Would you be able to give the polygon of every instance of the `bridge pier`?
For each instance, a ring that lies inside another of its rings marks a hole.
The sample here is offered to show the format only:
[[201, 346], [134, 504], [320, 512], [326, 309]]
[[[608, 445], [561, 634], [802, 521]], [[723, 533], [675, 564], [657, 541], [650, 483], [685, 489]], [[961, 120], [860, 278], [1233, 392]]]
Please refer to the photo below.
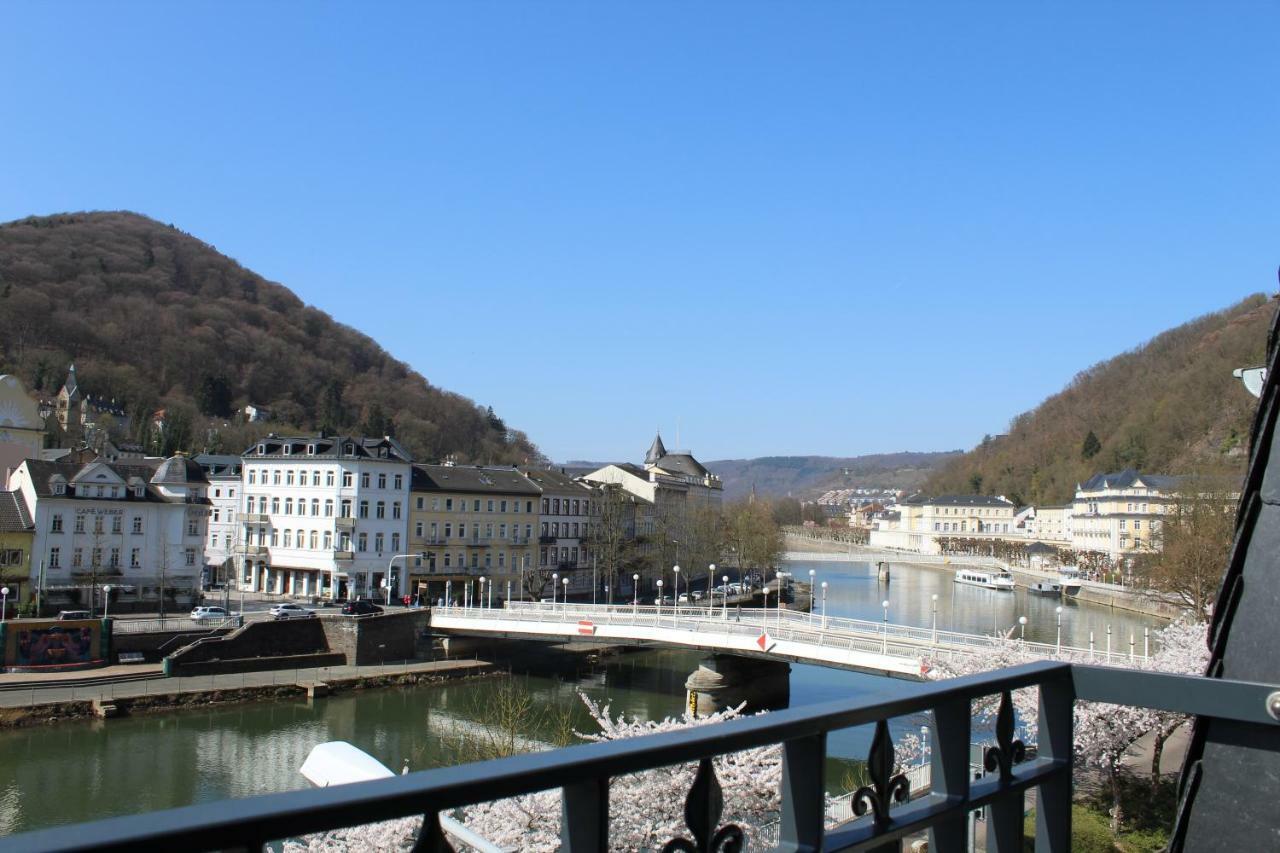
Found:
[[686, 684], [688, 706], [700, 717], [746, 702], [747, 712], [787, 706], [789, 699], [789, 684], [790, 664], [786, 662], [717, 654], [706, 658], [688, 678]]

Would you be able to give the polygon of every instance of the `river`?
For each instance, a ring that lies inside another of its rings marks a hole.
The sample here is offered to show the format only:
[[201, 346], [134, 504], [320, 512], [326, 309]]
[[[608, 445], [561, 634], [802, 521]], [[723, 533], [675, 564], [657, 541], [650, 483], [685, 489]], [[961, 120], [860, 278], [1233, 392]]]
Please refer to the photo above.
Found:
[[[453, 763], [450, 734], [457, 726], [473, 724], [496, 685], [488, 679], [448, 684], [358, 692], [315, 701], [285, 700], [103, 721], [80, 721], [0, 732], [0, 834], [83, 820], [306, 787], [297, 771], [313, 745], [329, 740], [347, 740], [397, 770], [406, 764], [415, 770]], [[826, 609], [830, 615], [880, 619], [882, 600], [890, 600], [890, 620], [923, 626], [932, 624], [932, 594], [938, 594], [938, 627], [983, 633], [1006, 629], [1028, 615], [1027, 638], [1053, 642], [1057, 632], [1055, 602], [1018, 592], [1000, 593], [952, 584], [948, 572], [921, 567], [897, 567], [888, 586], [876, 582], [874, 567], [867, 563], [795, 562], [789, 566], [801, 578], [814, 568], [818, 582], [828, 581]], [[685, 678], [698, 665], [699, 653], [662, 649], [622, 655], [568, 677], [517, 676], [539, 706], [565, 709], [579, 732], [595, 729], [577, 693], [611, 704], [614, 713], [655, 720], [683, 712]], [[797, 664], [792, 669], [790, 702], [793, 706], [875, 692], [883, 683], [880, 677]], [[1087, 645], [1089, 630], [1101, 637], [1110, 623], [1117, 637], [1135, 634], [1141, 645], [1142, 629], [1158, 621], [1084, 604], [1067, 604], [1062, 611], [1063, 643]], [[838, 785], [845, 765], [866, 755], [868, 728], [831, 733], [829, 780]], [[893, 720], [895, 735], [918, 728], [924, 719]], [[523, 733], [532, 742], [546, 742], [551, 732], [537, 729]]]

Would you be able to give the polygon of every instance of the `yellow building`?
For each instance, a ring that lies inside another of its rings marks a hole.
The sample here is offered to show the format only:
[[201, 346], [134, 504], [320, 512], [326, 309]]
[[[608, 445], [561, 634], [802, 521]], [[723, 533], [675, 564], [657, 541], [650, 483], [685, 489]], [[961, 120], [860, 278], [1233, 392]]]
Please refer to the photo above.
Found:
[[1178, 486], [1178, 479], [1172, 476], [1143, 474], [1133, 469], [1123, 471], [1098, 474], [1078, 486], [1071, 513], [1071, 538], [1074, 549], [1105, 552], [1114, 559], [1129, 554], [1155, 550], [1158, 543], [1161, 520], [1172, 502]]
[[0, 587], [8, 588], [6, 617], [13, 616], [19, 604], [23, 604], [32, 599], [34, 589], [31, 560], [34, 526], [23, 502], [15, 492], [0, 492]]
[[509, 583], [512, 597], [519, 597], [525, 573], [535, 571], [541, 489], [518, 470], [504, 467], [414, 464], [411, 480], [408, 551], [419, 555], [409, 566], [410, 589], [431, 603], [447, 595], [461, 603], [468, 587], [471, 595], [479, 597], [482, 586], [493, 584], [492, 599], [506, 598]]

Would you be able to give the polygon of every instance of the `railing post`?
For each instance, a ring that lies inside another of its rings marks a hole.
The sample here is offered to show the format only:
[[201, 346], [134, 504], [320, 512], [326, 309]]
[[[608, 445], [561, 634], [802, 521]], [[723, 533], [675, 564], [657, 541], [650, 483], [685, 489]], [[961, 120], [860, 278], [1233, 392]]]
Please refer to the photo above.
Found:
[[[966, 698], [948, 702], [935, 708], [930, 762], [931, 786], [932, 793], [946, 797], [950, 802], [963, 802], [969, 798], [970, 778], [969, 750], [971, 723], [971, 704]], [[936, 824], [929, 831], [929, 850], [935, 853], [968, 853], [967, 813], [963, 813], [947, 821]]]
[[1039, 784], [1036, 795], [1036, 850], [1048, 853], [1067, 853], [1071, 845], [1071, 816], [1072, 780], [1074, 687], [1070, 679], [1064, 677], [1043, 682], [1040, 687], [1038, 734], [1038, 757], [1063, 762], [1064, 768], [1057, 776]]
[[787, 741], [783, 745], [783, 760], [781, 789], [782, 803], [778, 851], [817, 851], [821, 849], [824, 832], [825, 800], [826, 733]]
[[594, 778], [564, 786], [562, 792], [561, 849], [570, 853], [608, 851], [608, 831], [609, 827], [608, 798], [609, 778]]

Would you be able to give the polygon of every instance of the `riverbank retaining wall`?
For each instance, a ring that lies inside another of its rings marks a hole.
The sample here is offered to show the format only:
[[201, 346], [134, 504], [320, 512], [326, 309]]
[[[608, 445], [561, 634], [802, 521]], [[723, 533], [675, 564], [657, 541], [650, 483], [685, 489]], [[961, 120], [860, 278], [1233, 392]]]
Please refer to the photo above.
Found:
[[348, 664], [355, 665], [379, 664], [389, 660], [409, 660], [418, 656], [417, 635], [430, 627], [430, 609], [413, 609], [360, 618], [331, 618], [320, 620], [328, 649], [344, 655]]

